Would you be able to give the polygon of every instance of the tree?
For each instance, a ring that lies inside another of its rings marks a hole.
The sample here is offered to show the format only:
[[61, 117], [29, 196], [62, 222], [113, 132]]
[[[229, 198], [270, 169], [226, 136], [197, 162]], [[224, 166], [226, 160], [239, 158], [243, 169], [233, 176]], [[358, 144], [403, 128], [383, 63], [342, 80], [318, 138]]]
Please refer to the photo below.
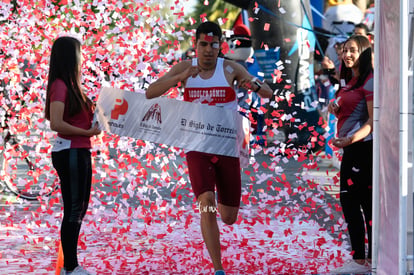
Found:
[[191, 14], [194, 18], [199, 19], [205, 18], [210, 21], [213, 21], [219, 23], [223, 29], [231, 29], [231, 28], [239, 14], [241, 9], [233, 5], [222, 0], [198, 0], [198, 1], [192, 14]]

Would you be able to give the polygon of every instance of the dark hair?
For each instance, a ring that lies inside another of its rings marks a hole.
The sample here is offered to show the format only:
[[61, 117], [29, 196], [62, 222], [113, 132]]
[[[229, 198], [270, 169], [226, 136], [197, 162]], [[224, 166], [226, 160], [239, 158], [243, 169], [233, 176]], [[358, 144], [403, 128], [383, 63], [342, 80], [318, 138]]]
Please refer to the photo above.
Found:
[[207, 21], [202, 23], [197, 27], [196, 32], [196, 41], [199, 39], [201, 34], [213, 34], [213, 36], [217, 36], [221, 42], [222, 36], [222, 31], [219, 25], [215, 23], [210, 21]]
[[64, 36], [58, 38], [54, 43], [51, 50], [48, 79], [45, 112], [45, 117], [50, 120], [50, 90], [52, 83], [58, 79], [62, 80], [65, 84], [68, 90], [68, 106], [69, 116], [72, 116], [78, 113], [84, 108], [89, 108], [92, 104], [91, 100], [81, 91], [80, 76], [81, 48], [81, 44], [79, 40], [71, 37]]
[[[371, 44], [366, 36], [360, 35], [352, 35], [349, 39], [345, 41], [344, 45], [350, 41], [354, 41], [357, 45], [359, 54], [358, 63], [358, 70], [359, 74], [358, 79], [351, 89], [354, 89], [362, 86], [369, 75], [373, 72], [372, 61], [372, 53]], [[351, 80], [353, 75], [352, 72], [352, 68], [347, 68], [342, 57], [340, 75], [340, 79], [344, 79], [346, 84]]]
[[364, 29], [366, 35], [367, 33], [368, 35], [369, 30], [368, 26], [366, 24], [362, 23], [359, 23], [355, 25], [354, 28], [359, 28]]

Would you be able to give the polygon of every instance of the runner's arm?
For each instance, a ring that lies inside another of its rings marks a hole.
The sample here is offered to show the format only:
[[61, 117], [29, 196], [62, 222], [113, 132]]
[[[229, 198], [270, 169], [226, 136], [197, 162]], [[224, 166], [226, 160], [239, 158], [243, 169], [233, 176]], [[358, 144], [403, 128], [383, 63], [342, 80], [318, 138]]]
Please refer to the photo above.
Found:
[[243, 66], [234, 62], [233, 65], [235, 66], [234, 68], [236, 72], [236, 79], [240, 86], [246, 89], [251, 90], [257, 93], [260, 97], [265, 98], [271, 98], [273, 94], [273, 91], [267, 83], [259, 80], [255, 77], [250, 74]]
[[198, 71], [197, 67], [192, 67], [190, 62], [184, 61], [175, 65], [163, 76], [154, 82], [150, 84], [146, 91], [146, 98], [149, 99], [161, 96], [165, 93], [171, 88], [175, 86], [180, 82], [185, 82], [188, 77], [192, 75], [197, 75]]

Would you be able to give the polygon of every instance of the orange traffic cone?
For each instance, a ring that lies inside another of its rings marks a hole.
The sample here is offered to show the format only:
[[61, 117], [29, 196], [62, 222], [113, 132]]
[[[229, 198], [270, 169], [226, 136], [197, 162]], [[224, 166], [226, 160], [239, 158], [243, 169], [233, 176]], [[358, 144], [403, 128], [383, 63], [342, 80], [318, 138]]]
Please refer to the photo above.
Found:
[[55, 275], [60, 275], [61, 269], [62, 269], [64, 264], [63, 251], [61, 242], [59, 242], [59, 247], [58, 256], [57, 260], [56, 267]]

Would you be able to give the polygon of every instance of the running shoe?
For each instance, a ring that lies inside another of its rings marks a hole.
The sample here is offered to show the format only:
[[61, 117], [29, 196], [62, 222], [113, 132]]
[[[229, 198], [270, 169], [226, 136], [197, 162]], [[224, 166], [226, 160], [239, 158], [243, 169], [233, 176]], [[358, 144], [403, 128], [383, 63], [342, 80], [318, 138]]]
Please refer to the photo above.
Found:
[[345, 262], [344, 265], [331, 271], [330, 272], [330, 273], [335, 274], [347, 274], [351, 273], [358, 274], [363, 274], [368, 273], [372, 270], [371, 269], [368, 265], [364, 264], [359, 264], [353, 260], [349, 260]]

